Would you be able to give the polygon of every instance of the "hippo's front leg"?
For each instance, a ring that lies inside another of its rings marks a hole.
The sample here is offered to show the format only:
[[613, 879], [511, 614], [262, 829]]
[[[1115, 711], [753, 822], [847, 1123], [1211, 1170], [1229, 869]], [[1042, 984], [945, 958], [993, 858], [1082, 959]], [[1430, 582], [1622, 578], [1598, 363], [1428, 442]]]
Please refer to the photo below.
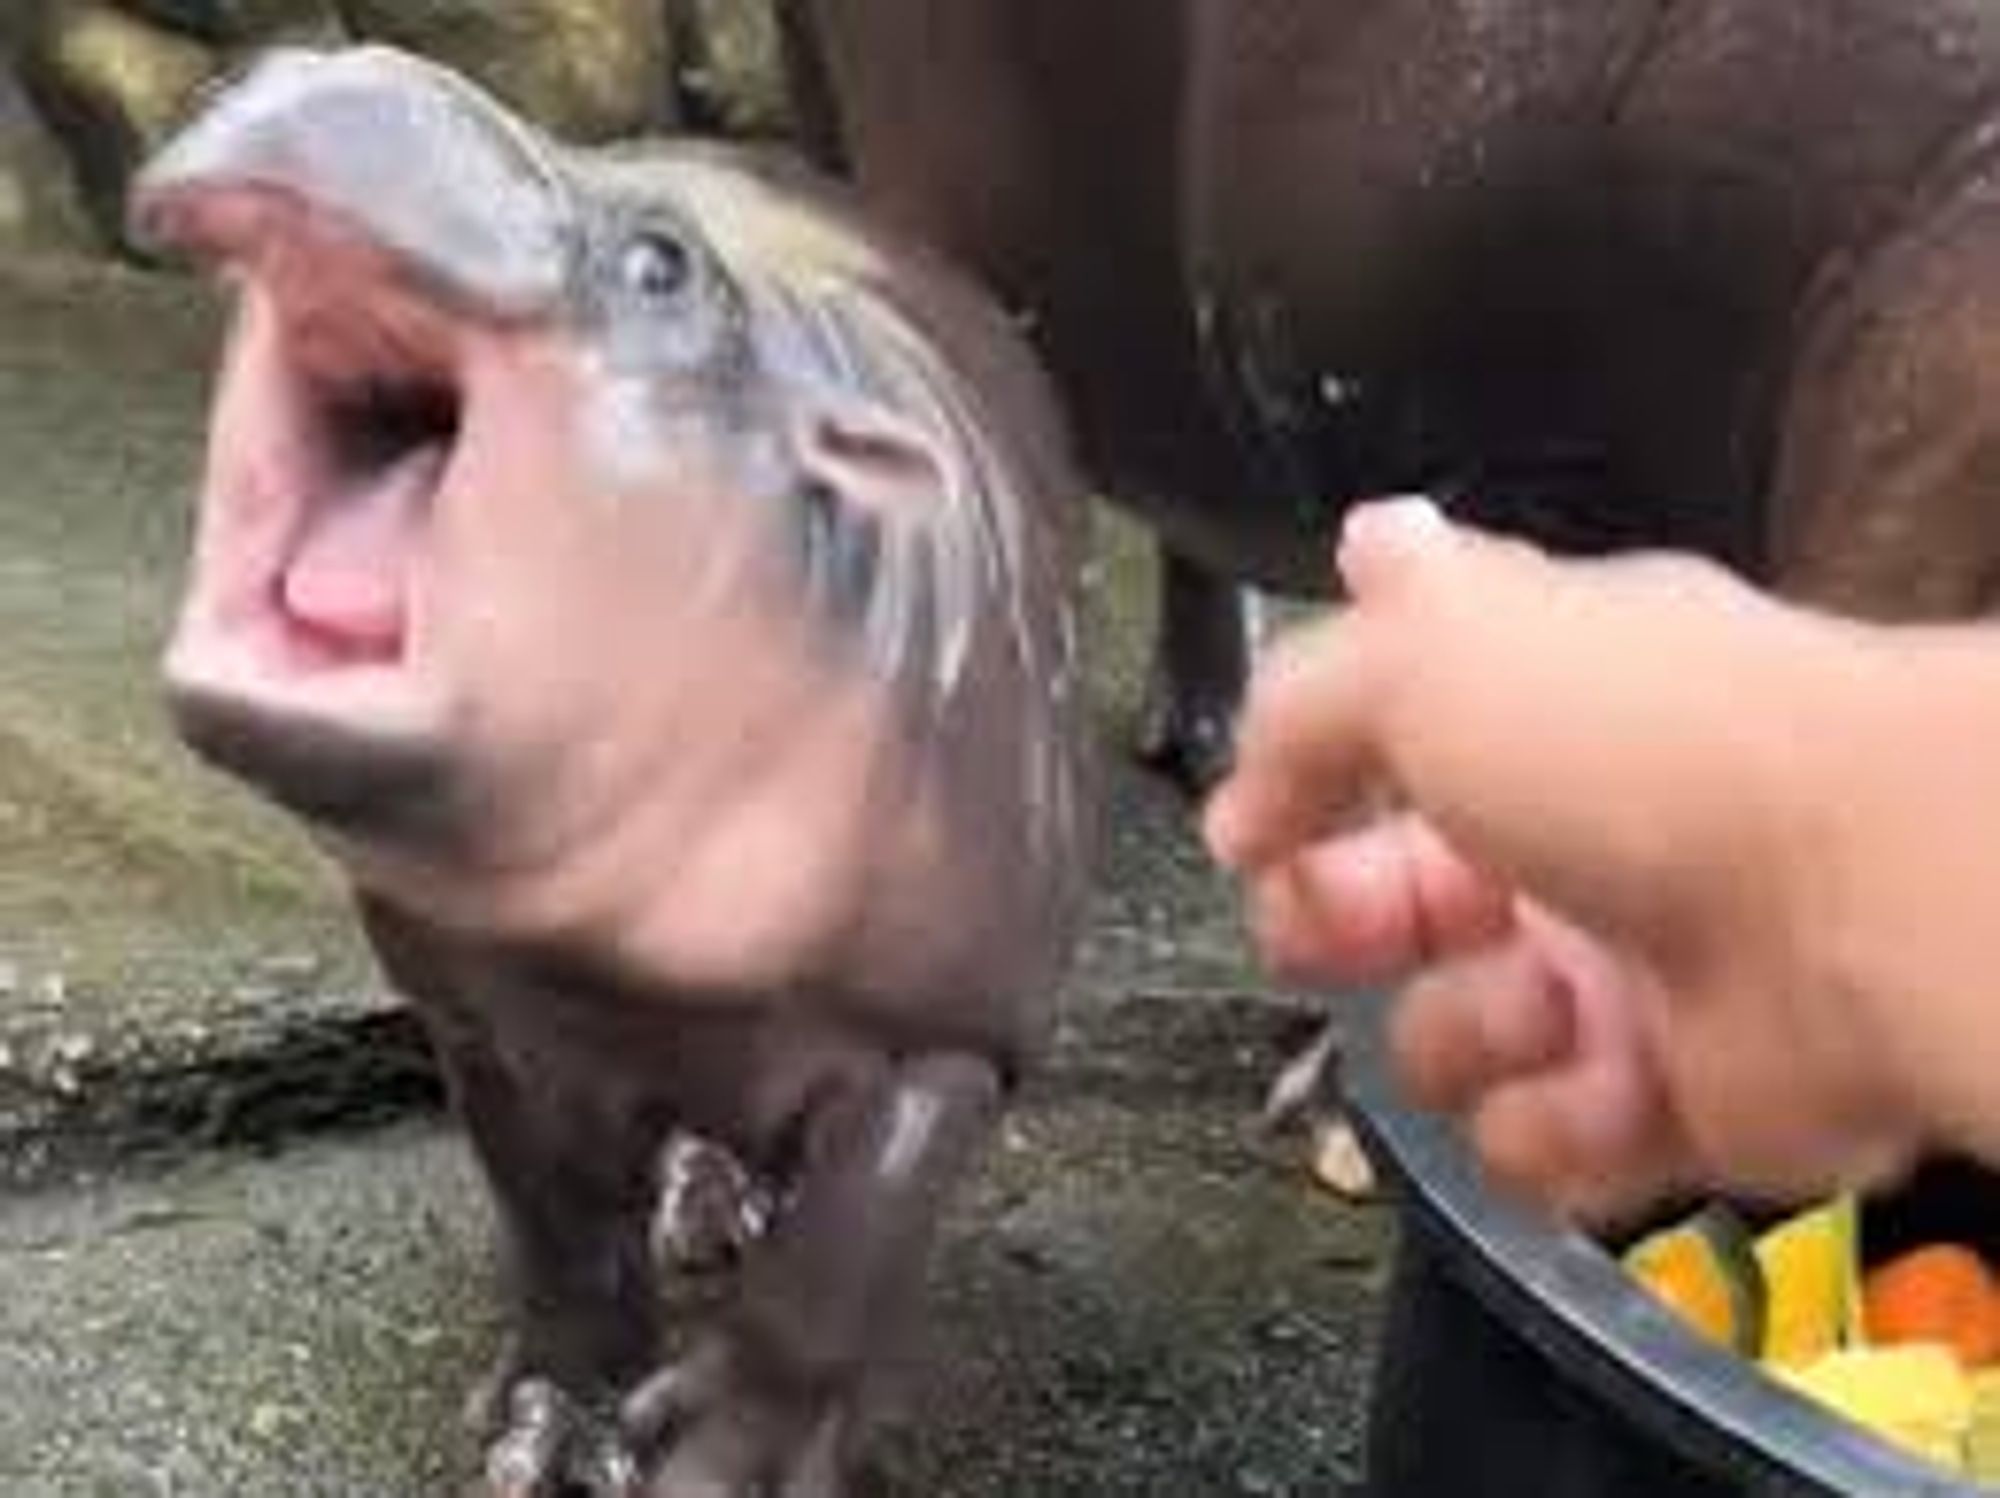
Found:
[[507, 1075], [491, 1055], [462, 1046], [447, 1058], [459, 1112], [480, 1156], [497, 1212], [512, 1306], [512, 1336], [493, 1378], [483, 1415], [490, 1439], [486, 1479], [494, 1498], [573, 1492], [577, 1488], [607, 1497], [625, 1492], [630, 1473], [609, 1417], [622, 1393], [658, 1355], [662, 1335], [657, 1267], [648, 1230], [654, 1190], [652, 1136], [633, 1127], [617, 1129], [562, 1116]]
[[746, 1259], [738, 1302], [720, 1328], [640, 1390], [627, 1407], [635, 1450], [665, 1445], [664, 1457], [648, 1491], [655, 1498], [734, 1498], [768, 1494], [792, 1498], [830, 1498], [844, 1490], [844, 1469], [869, 1376], [883, 1339], [899, 1330], [923, 1283], [925, 1262], [949, 1193], [971, 1166], [998, 1118], [1002, 1086], [991, 1063], [968, 1055], [938, 1054], [904, 1060], [820, 1101], [803, 1125], [803, 1155], [791, 1203], [773, 1231]]
[[1154, 655], [1141, 714], [1138, 749], [1141, 760], [1193, 795], [1205, 792], [1226, 774], [1233, 754], [1233, 727], [1245, 684], [1252, 645], [1252, 617], [1249, 597], [1242, 587], [1188, 558], [1162, 546], [1159, 614]]
[[611, 1498], [629, 1491], [631, 1468], [617, 1439], [613, 1416], [618, 1400], [656, 1359], [663, 1341], [658, 1272], [649, 1230], [655, 1191], [655, 1132], [575, 1106], [548, 1089], [547, 1078], [520, 1079], [482, 1039], [431, 1018], [457, 1109], [480, 1160], [497, 1213], [511, 1312], [510, 1342], [473, 1412], [489, 1441], [485, 1480], [493, 1498], [579, 1492]]
[[597, 1078], [578, 1077], [542, 1057], [508, 1054], [482, 988], [489, 973], [423, 925], [378, 902], [362, 902], [364, 925], [383, 969], [418, 1010], [449, 1088], [453, 1110], [469, 1136], [495, 1209], [510, 1313], [508, 1342], [492, 1375], [474, 1395], [470, 1415], [488, 1441], [486, 1489], [495, 1498], [578, 1492], [608, 1497], [628, 1491], [632, 1471], [616, 1438], [616, 1404], [661, 1354], [663, 1331], [657, 1262], [651, 1231], [662, 1134]]

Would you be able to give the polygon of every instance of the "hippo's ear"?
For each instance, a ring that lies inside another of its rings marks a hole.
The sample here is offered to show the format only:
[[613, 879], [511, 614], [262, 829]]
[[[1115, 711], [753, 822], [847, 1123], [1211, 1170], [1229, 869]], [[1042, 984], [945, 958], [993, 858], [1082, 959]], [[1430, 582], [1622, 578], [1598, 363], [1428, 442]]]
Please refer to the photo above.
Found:
[[794, 459], [807, 480], [861, 514], [881, 519], [922, 517], [937, 506], [949, 481], [947, 460], [937, 440], [912, 421], [875, 403], [821, 404], [801, 415], [793, 430]]
[[810, 589], [833, 616], [857, 632], [876, 667], [889, 677], [933, 679], [941, 668], [938, 653], [955, 634], [946, 628], [946, 619], [962, 622], [971, 615], [938, 572], [942, 556], [938, 524], [949, 511], [955, 477], [945, 445], [918, 423], [877, 403], [839, 403], [811, 411], [794, 427], [794, 460], [800, 468], [800, 542]]

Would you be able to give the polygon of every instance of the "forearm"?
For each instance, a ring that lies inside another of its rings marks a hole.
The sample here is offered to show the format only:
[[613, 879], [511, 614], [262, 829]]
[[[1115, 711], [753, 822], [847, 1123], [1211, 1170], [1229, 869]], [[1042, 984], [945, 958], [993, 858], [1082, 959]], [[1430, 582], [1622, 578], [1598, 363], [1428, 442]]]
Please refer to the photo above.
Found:
[[1829, 1012], [1853, 1014], [1890, 1073], [1901, 1102], [1931, 1135], [1950, 1146], [2000, 1160], [2000, 628], [1969, 625], [1918, 629], [1839, 629], [1802, 728], [1801, 780], [1795, 791], [1804, 828], [1789, 877], [1799, 892], [1793, 940], [1814, 981], [1839, 997]]

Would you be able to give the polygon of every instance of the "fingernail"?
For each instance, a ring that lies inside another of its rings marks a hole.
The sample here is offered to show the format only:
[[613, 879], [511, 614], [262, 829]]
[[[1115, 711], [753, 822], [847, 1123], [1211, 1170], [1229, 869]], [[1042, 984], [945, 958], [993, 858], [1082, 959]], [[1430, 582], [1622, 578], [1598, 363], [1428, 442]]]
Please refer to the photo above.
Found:
[[1451, 532], [1450, 523], [1436, 503], [1424, 496], [1399, 496], [1370, 502], [1353, 510], [1343, 524], [1337, 562], [1350, 587], [1361, 588], [1430, 551]]
[[1343, 529], [1344, 543], [1386, 547], [1427, 546], [1450, 532], [1450, 522], [1435, 501], [1424, 495], [1400, 495], [1371, 501], [1354, 509], [1346, 519]]

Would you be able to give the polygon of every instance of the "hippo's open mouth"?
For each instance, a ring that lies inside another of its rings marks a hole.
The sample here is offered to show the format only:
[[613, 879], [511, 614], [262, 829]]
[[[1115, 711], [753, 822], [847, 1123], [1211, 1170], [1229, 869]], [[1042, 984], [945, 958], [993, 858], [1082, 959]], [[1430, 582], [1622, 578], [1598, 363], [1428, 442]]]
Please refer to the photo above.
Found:
[[420, 294], [408, 265], [338, 215], [285, 191], [259, 185], [210, 184], [162, 194], [146, 205], [150, 231], [220, 270], [240, 291], [236, 331], [218, 389], [196, 573], [171, 672], [180, 687], [260, 701], [269, 708], [324, 706], [336, 675], [343, 693], [393, 694], [420, 641], [429, 526], [459, 446], [468, 322]]
[[241, 490], [208, 497], [225, 521], [233, 509], [257, 536], [215, 537], [235, 553], [207, 558], [226, 572], [223, 586], [257, 612], [294, 664], [394, 663], [406, 650], [425, 525], [457, 444], [462, 402], [457, 329], [406, 286], [394, 259], [322, 210], [269, 189], [242, 187], [189, 192], [155, 205], [155, 222], [239, 281], [248, 304], [221, 391], [211, 482]]
[[436, 735], [441, 707], [434, 665], [441, 523], [466, 452], [476, 345], [500, 324], [545, 313], [563, 281], [563, 236], [546, 166], [498, 111], [416, 59], [364, 51], [343, 55], [275, 52], [209, 107], [144, 168], [132, 192], [133, 229], [146, 242], [187, 256], [238, 287], [238, 310], [212, 413], [208, 467], [191, 577], [166, 669], [180, 717], [226, 718], [245, 745], [304, 727], [396, 749]]
[[199, 535], [183, 613], [166, 661], [171, 699], [184, 734], [209, 755], [304, 811], [352, 820], [352, 808], [388, 804], [387, 789], [429, 784], [440, 708], [425, 646], [437, 514], [462, 446], [471, 342], [484, 330], [478, 320], [433, 298], [416, 268], [339, 213], [282, 188], [213, 181], [157, 194], [144, 204], [148, 232], [209, 266], [238, 291], [232, 341], [216, 390]]

